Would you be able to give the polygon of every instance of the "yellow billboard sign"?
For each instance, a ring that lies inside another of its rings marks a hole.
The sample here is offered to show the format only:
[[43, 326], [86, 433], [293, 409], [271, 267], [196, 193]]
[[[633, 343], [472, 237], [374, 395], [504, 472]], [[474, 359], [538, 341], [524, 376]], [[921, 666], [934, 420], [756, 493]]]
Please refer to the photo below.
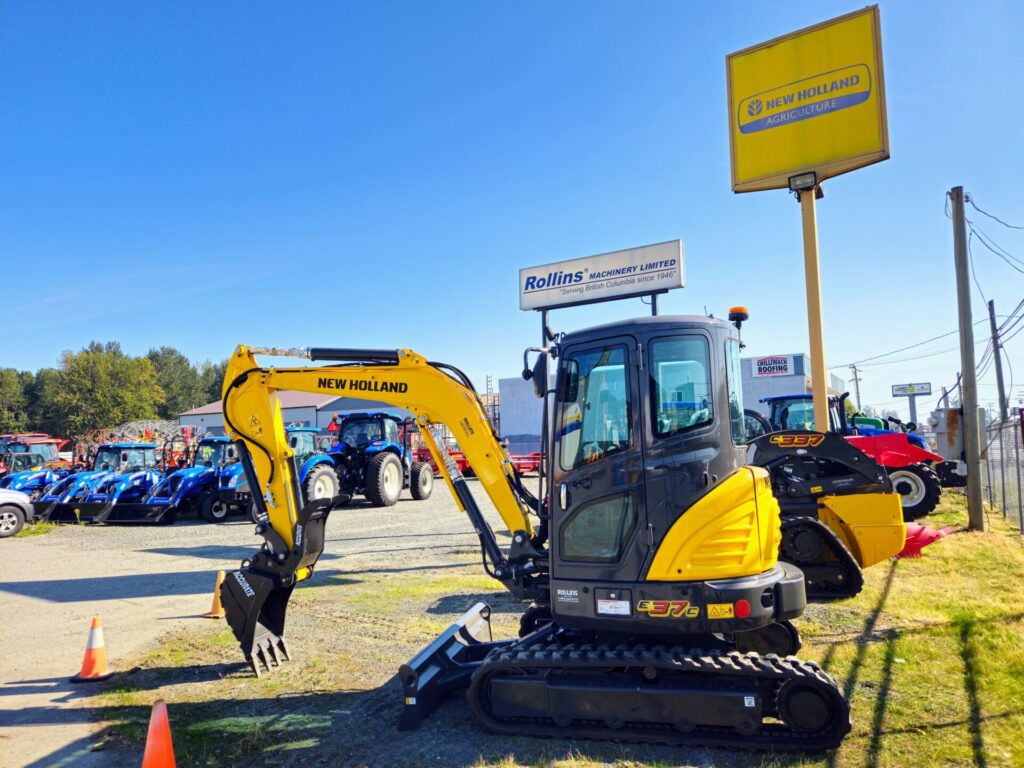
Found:
[[730, 142], [733, 191], [743, 192], [787, 187], [790, 176], [815, 171], [818, 181], [889, 158], [881, 46], [879, 9], [877, 5], [729, 54], [726, 59], [730, 121]]

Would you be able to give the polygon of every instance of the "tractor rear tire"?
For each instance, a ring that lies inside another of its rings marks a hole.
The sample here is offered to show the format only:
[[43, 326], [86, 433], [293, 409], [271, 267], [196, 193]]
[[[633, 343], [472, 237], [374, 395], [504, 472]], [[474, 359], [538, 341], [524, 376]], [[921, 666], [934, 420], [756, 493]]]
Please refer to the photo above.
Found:
[[337, 474], [332, 467], [327, 464], [319, 464], [311, 469], [303, 485], [303, 490], [306, 502], [322, 499], [332, 499], [339, 495], [339, 482]]
[[392, 452], [382, 452], [373, 457], [367, 464], [365, 482], [365, 496], [373, 505], [387, 507], [396, 504], [400, 496], [403, 484], [403, 474], [404, 470], [401, 460]]
[[226, 520], [230, 512], [230, 506], [227, 502], [220, 500], [214, 492], [204, 497], [200, 503], [199, 508], [199, 514], [207, 523], [221, 523]]
[[434, 480], [433, 475], [433, 471], [428, 462], [413, 462], [411, 466], [409, 487], [412, 498], [416, 500], [424, 500], [429, 498], [431, 494]]
[[914, 464], [903, 467], [886, 469], [895, 491], [900, 495], [904, 521], [910, 522], [926, 515], [935, 509], [941, 496], [941, 484], [937, 475], [930, 467], [922, 464]]

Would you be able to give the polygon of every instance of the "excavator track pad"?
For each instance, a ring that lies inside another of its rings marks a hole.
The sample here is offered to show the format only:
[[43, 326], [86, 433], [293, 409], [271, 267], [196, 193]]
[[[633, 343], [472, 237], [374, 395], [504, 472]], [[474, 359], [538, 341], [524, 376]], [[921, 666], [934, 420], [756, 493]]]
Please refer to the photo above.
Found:
[[818, 751], [837, 747], [851, 728], [850, 708], [835, 680], [815, 664], [791, 657], [637, 644], [560, 644], [542, 640], [528, 644], [524, 642], [491, 653], [473, 676], [469, 697], [473, 720], [492, 733], [562, 738], [578, 738], [787, 751]]

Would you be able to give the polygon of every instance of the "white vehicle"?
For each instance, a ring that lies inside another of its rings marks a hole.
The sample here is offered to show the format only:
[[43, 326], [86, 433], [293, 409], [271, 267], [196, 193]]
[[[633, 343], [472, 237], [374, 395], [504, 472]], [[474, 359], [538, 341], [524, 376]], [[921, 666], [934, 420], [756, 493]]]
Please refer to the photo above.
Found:
[[11, 537], [21, 530], [25, 522], [33, 519], [34, 512], [28, 495], [20, 492], [7, 489], [0, 489], [0, 538]]

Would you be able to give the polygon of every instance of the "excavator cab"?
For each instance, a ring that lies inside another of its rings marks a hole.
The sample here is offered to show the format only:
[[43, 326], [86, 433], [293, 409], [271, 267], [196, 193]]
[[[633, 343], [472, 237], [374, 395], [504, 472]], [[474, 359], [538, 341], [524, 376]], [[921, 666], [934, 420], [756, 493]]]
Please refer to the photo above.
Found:
[[789, 655], [799, 647], [795, 629], [781, 623], [800, 615], [805, 605], [801, 572], [777, 562], [779, 513], [764, 470], [746, 466], [738, 340], [731, 324], [705, 317], [650, 317], [569, 334], [558, 345], [558, 376], [554, 394], [550, 471], [550, 603], [553, 616], [562, 626], [674, 637], [722, 632], [748, 646]]

